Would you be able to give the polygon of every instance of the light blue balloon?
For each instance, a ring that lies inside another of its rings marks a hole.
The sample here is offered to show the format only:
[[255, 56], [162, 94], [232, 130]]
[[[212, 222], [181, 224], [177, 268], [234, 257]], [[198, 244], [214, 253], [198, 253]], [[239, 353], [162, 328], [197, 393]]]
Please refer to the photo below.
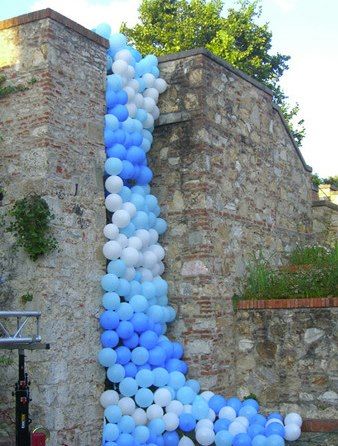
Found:
[[147, 312], [147, 314], [152, 321], [156, 323], [161, 322], [162, 322], [163, 318], [163, 307], [162, 307], [158, 305], [154, 305], [150, 306]]
[[196, 396], [192, 404], [192, 412], [191, 412], [197, 420], [200, 420], [208, 417], [209, 411], [209, 406], [207, 402], [202, 397], [198, 396]]
[[114, 115], [110, 114], [106, 114], [105, 117], [105, 128], [108, 128], [109, 130], [114, 131], [118, 129], [119, 127], [119, 122], [117, 118]]
[[252, 440], [252, 446], [267, 446], [267, 438], [263, 435], [256, 435]]
[[[172, 387], [175, 390], [177, 390], [185, 385], [185, 381], [186, 381], [184, 374], [180, 372], [176, 371], [169, 373], [169, 380], [168, 385]], [[208, 415], [208, 412], [205, 414]], [[202, 399], [204, 402], [203, 398]]]
[[118, 383], [122, 381], [122, 380], [125, 376], [125, 371], [124, 367], [120, 364], [115, 364], [107, 369], [107, 376], [109, 380], [110, 381], [114, 383]]
[[233, 436], [226, 430], [220, 430], [222, 431], [217, 432], [215, 436], [215, 442], [216, 446], [231, 446], [233, 441]]
[[114, 274], [110, 274], [108, 273], [101, 278], [101, 285], [104, 290], [109, 292], [112, 291], [116, 291], [116, 290], [118, 287], [119, 281], [118, 277]]
[[167, 228], [167, 224], [164, 219], [161, 218], [157, 218], [156, 222], [155, 227], [154, 227], [157, 232], [161, 235], [165, 232], [166, 232]]
[[154, 374], [151, 370], [143, 369], [138, 371], [135, 377], [135, 379], [138, 385], [143, 388], [147, 388], [151, 387], [154, 383]]
[[247, 406], [242, 406], [238, 413], [239, 416], [243, 416], [246, 417], [249, 421], [257, 414], [257, 410], [253, 406], [249, 405], [245, 405]]
[[189, 387], [188, 386], [184, 386], [179, 389], [178, 389], [176, 397], [182, 404], [191, 404], [194, 399], [196, 396], [195, 392]]
[[115, 351], [111, 348], [107, 347], [108, 348], [104, 348], [99, 352], [98, 359], [100, 364], [105, 367], [109, 367], [115, 364], [116, 362], [117, 356]]
[[127, 41], [126, 37], [123, 34], [119, 33], [115, 33], [117, 34], [112, 34], [109, 38], [110, 50], [114, 52], [116, 52], [123, 48], [127, 45]]
[[[122, 416], [118, 424], [118, 426], [120, 430], [121, 433], [131, 433], [134, 431], [135, 427], [135, 422], [133, 418], [129, 415], [126, 415]], [[120, 386], [122, 384], [121, 382]]]
[[[127, 186], [123, 186], [119, 194], [124, 202], [130, 201], [131, 195], [132, 195], [132, 191]], [[122, 163], [121, 161], [121, 165], [122, 167]]]
[[119, 387], [120, 393], [124, 396], [130, 397], [135, 395], [138, 389], [138, 385], [135, 379], [130, 377], [125, 377], [120, 383]]
[[154, 385], [158, 387], [162, 387], [166, 385], [168, 383], [169, 379], [169, 372], [165, 369], [161, 367], [158, 367], [153, 369], [154, 379]]
[[108, 292], [104, 294], [102, 300], [102, 305], [108, 310], [116, 310], [119, 308], [120, 304], [120, 298], [117, 293], [113, 292]]
[[126, 265], [124, 261], [120, 259], [112, 261], [111, 260], [108, 264], [107, 269], [108, 273], [114, 274], [118, 277], [121, 278], [125, 274], [127, 266]]
[[119, 406], [117, 405], [111, 405], [106, 408], [104, 412], [104, 415], [110, 423], [118, 423], [120, 420], [122, 416], [122, 412]]
[[107, 23], [100, 23], [95, 29], [95, 33], [108, 40], [111, 34], [111, 26]]
[[103, 433], [103, 437], [105, 441], [115, 441], [118, 437], [120, 433], [117, 425], [116, 424], [108, 423], [104, 426]]
[[148, 361], [149, 357], [149, 353], [147, 349], [143, 347], [137, 347], [132, 351], [131, 358], [132, 362], [136, 365], [143, 365]]
[[122, 170], [123, 165], [121, 160], [117, 158], [108, 158], [105, 163], [105, 171], [110, 175], [118, 175]]
[[130, 304], [126, 302], [122, 302], [119, 307], [117, 311], [118, 317], [119, 315], [120, 320], [130, 320], [132, 317], [134, 313], [133, 308]]
[[275, 434], [271, 435], [270, 434], [267, 438], [266, 446], [285, 446], [285, 442], [282, 436]]
[[148, 427], [144, 426], [140, 425], [142, 426], [136, 426], [134, 434], [135, 440], [141, 443], [142, 444], [146, 443], [149, 438], [150, 434]]
[[133, 309], [135, 313], [140, 312], [144, 312], [147, 310], [148, 306], [148, 302], [146, 298], [142, 295], [136, 295], [132, 297], [129, 302]]
[[186, 381], [186, 385], [194, 390], [194, 391], [197, 395], [200, 391], [200, 385], [198, 381], [193, 379], [191, 379]]
[[137, 392], [135, 396], [135, 400], [138, 406], [139, 406], [143, 408], [149, 407], [153, 402], [154, 397], [153, 393], [150, 389], [144, 388], [140, 388]]
[[122, 88], [122, 79], [119, 75], [115, 74], [112, 74], [107, 76], [107, 81], [106, 90], [109, 95], [109, 91], [117, 92], [121, 90]]
[[148, 427], [150, 431], [150, 433], [157, 436], [157, 435], [161, 435], [164, 431], [165, 429], [165, 425], [164, 421], [160, 418], [156, 418], [156, 419], [151, 420], [148, 425]]

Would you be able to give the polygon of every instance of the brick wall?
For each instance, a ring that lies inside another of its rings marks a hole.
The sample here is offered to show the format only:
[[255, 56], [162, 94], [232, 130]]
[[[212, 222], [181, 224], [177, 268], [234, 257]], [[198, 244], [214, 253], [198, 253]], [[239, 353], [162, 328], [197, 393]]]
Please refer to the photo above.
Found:
[[[104, 97], [105, 75], [105, 41], [87, 30], [52, 11], [47, 10], [0, 23], [0, 39], [10, 51], [2, 60], [1, 73], [13, 84], [27, 84], [29, 89], [0, 99], [1, 116], [0, 129], [3, 139], [1, 146], [1, 184], [4, 194], [0, 209], [4, 216], [15, 201], [33, 192], [40, 194], [45, 198], [55, 216], [53, 232], [59, 244], [57, 251], [33, 263], [22, 250], [13, 251], [13, 238], [4, 233], [0, 258], [1, 275], [5, 281], [0, 287], [1, 309], [35, 309], [42, 312], [41, 329], [44, 340], [51, 343], [51, 351], [27, 352], [27, 363], [32, 385], [31, 416], [34, 424], [42, 424], [51, 431], [51, 444], [80, 445], [99, 444], [101, 434], [102, 414], [98, 401], [105, 375], [96, 362], [99, 341], [98, 316], [101, 292], [98, 279], [104, 270], [105, 263], [100, 249], [103, 242], [102, 229], [105, 223], [105, 214], [102, 179], [104, 156], [102, 141], [103, 118], [105, 111]], [[2, 410], [9, 409], [9, 414], [14, 417], [12, 390], [17, 374], [14, 367], [0, 367], [0, 397]], [[24, 305], [19, 298], [28, 291], [34, 295], [33, 301]], [[17, 354], [12, 353], [13, 362], [17, 365]], [[6, 419], [8, 431], [13, 428]], [[37, 79], [35, 83], [29, 83], [33, 78]]]

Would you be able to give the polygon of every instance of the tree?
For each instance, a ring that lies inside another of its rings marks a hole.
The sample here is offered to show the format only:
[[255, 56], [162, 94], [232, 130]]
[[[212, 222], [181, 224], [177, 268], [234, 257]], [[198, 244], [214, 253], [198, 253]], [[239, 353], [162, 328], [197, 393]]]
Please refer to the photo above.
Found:
[[298, 103], [293, 107], [287, 103], [287, 97], [279, 85], [279, 81], [284, 71], [288, 68], [287, 63], [289, 56], [278, 53], [270, 54], [272, 35], [267, 24], [259, 24], [256, 20], [260, 17], [261, 9], [257, 1], [240, 0], [238, 9], [229, 8], [225, 17], [223, 14], [224, 0], [143, 0], [139, 9], [139, 15], [140, 23], [136, 24], [134, 28], [128, 28], [124, 22], [120, 28], [141, 53], [152, 53], [158, 56], [198, 47], [205, 47], [218, 56], [226, 60], [231, 64], [258, 80], [273, 90], [275, 102], [280, 106], [289, 125], [295, 140], [300, 144], [305, 132], [302, 119], [295, 123], [295, 119], [299, 111]]

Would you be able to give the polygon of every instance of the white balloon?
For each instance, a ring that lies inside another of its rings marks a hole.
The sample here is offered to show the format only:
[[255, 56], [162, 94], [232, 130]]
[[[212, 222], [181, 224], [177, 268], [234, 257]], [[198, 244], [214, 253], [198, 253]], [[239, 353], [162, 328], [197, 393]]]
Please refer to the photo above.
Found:
[[134, 100], [135, 96], [135, 90], [129, 86], [126, 86], [124, 89], [125, 93], [126, 92], [128, 96], [128, 101], [130, 101]]
[[273, 419], [270, 419], [266, 422], [265, 426], [266, 428], [269, 424], [274, 423], [278, 423], [282, 425], [283, 426], [284, 426], [283, 422], [280, 420], [276, 418], [271, 418]]
[[143, 93], [143, 95], [145, 98], [148, 97], [152, 98], [155, 102], [156, 103], [158, 101], [159, 97], [159, 93], [157, 89], [155, 88], [147, 88]]
[[125, 210], [122, 209], [115, 211], [114, 215], [113, 213], [112, 222], [118, 226], [119, 228], [123, 228], [126, 227], [130, 222], [130, 218], [131, 220], [129, 213]]
[[150, 421], [157, 418], [162, 418], [164, 413], [162, 407], [157, 404], [151, 404], [146, 410], [146, 414], [149, 421]]
[[144, 100], [144, 109], [149, 113], [151, 113], [156, 105], [155, 100], [150, 97], [145, 97]]
[[118, 210], [122, 207], [122, 200], [121, 196], [115, 193], [112, 193], [108, 195], [105, 200], [105, 205], [107, 209], [111, 212], [114, 212]]
[[192, 405], [188, 404], [187, 404], [183, 406], [183, 412], [186, 413], [192, 413]]
[[133, 236], [129, 238], [128, 242], [128, 246], [132, 247], [139, 251], [142, 249], [142, 241], [139, 237], [135, 236]]
[[155, 244], [150, 246], [150, 250], [154, 253], [159, 261], [162, 260], [165, 256], [165, 252], [162, 246], [158, 244]]
[[151, 113], [154, 119], [154, 120], [158, 119], [160, 115], [160, 111], [158, 107], [156, 106], [155, 106], [152, 111]]
[[201, 396], [207, 401], [209, 401], [214, 395], [215, 394], [211, 391], [204, 391], [199, 395]]
[[136, 272], [136, 271], [134, 267], [127, 267], [124, 275], [123, 278], [129, 281], [133, 280], [135, 276]]
[[140, 268], [139, 271], [141, 273], [142, 277], [142, 282], [147, 281], [152, 281], [154, 277], [153, 276], [152, 272], [149, 269], [145, 268]]
[[188, 437], [186, 436], [182, 436], [178, 444], [178, 446], [194, 446], [194, 442]]
[[301, 427], [302, 425], [302, 419], [300, 415], [296, 413], [291, 413], [287, 414], [284, 420], [284, 423], [285, 425], [290, 424], [295, 424]]
[[125, 262], [127, 266], [134, 266], [137, 262], [139, 255], [138, 251], [134, 248], [130, 247], [127, 247], [122, 250], [121, 259]]
[[131, 79], [128, 83], [128, 85], [127, 86], [133, 89], [136, 94], [139, 90], [139, 82], [135, 79]]
[[163, 262], [159, 262], [158, 267], [159, 265], [159, 270], [158, 274], [159, 276], [162, 275], [165, 270], [165, 266]]
[[132, 415], [136, 425], [146, 425], [148, 421], [145, 410], [141, 408], [137, 408]]
[[148, 250], [149, 251], [145, 251], [143, 255], [143, 264], [145, 268], [150, 269], [157, 263], [157, 258], [155, 254], [155, 253], [152, 252]]
[[152, 245], [156, 244], [159, 238], [159, 234], [158, 233], [155, 229], [151, 228], [153, 229], [149, 229], [148, 234], [149, 232], [149, 243]]
[[234, 421], [236, 417], [236, 412], [233, 408], [229, 406], [224, 406], [226, 407], [222, 407], [219, 412], [219, 418], [221, 418], [226, 419], [230, 421]]
[[122, 249], [127, 247], [128, 245], [128, 238], [123, 234], [119, 234], [119, 235], [116, 240], [120, 245]]
[[122, 49], [115, 54], [114, 58], [115, 62], [117, 60], [122, 60], [130, 64], [133, 62], [133, 57], [130, 51], [126, 49]]
[[147, 88], [151, 88], [154, 84], [156, 79], [154, 75], [150, 73], [145, 73], [142, 77], [145, 83]]
[[114, 175], [108, 177], [105, 182], [105, 187], [108, 192], [112, 194], [114, 194], [118, 193], [121, 189], [123, 185], [123, 180], [118, 176]]
[[174, 413], [166, 413], [162, 418], [165, 424], [165, 427], [166, 431], [172, 431], [176, 430], [179, 424], [179, 420], [178, 416]]
[[123, 60], [116, 60], [112, 65], [112, 69], [113, 73], [117, 74], [121, 76], [126, 76], [128, 69], [129, 66], [127, 62]]
[[249, 427], [249, 421], [246, 417], [242, 416], [240, 416], [238, 417], [233, 421], [241, 423], [246, 429]]
[[123, 203], [122, 208], [123, 209], [127, 211], [131, 218], [133, 218], [137, 211], [135, 206], [134, 204], [130, 202], [125, 202], [127, 203]]
[[208, 428], [201, 428], [197, 430], [196, 431], [196, 439], [199, 444], [203, 446], [207, 446], [211, 445], [214, 441], [215, 437], [215, 434], [213, 430]]
[[119, 258], [122, 252], [122, 250], [121, 246], [117, 241], [113, 240], [110, 241], [104, 244], [103, 249], [103, 253], [106, 258], [110, 260], [115, 260]]
[[121, 79], [122, 88], [126, 87], [128, 83], [128, 77], [127, 79], [126, 75], [120, 75]]
[[142, 267], [143, 263], [143, 253], [139, 251], [138, 258], [138, 260], [135, 266], [137, 268], [138, 268]]
[[212, 421], [213, 422], [216, 418], [216, 414], [213, 409], [210, 408], [208, 414], [208, 419]]
[[166, 407], [166, 412], [169, 413], [174, 413], [179, 416], [183, 411], [183, 405], [180, 401], [176, 400], [172, 400]]
[[154, 84], [154, 88], [156, 88], [160, 94], [164, 92], [167, 88], [167, 84], [165, 80], [161, 78], [159, 78], [155, 80]]
[[160, 388], [156, 390], [154, 394], [154, 402], [160, 406], [163, 407], [167, 406], [171, 401], [171, 394], [169, 390], [165, 388]]
[[134, 100], [135, 104], [138, 108], [142, 109], [144, 104], [144, 99], [142, 95], [143, 94], [137, 93], [135, 96]]
[[135, 74], [135, 70], [133, 66], [129, 65], [127, 69], [127, 75], [128, 79], [130, 79], [134, 78]]
[[154, 277], [158, 276], [160, 273], [160, 268], [161, 268], [159, 264], [160, 263], [156, 263], [153, 267], [152, 269], [151, 267], [151, 272], [153, 276]]
[[143, 122], [143, 126], [146, 130], [147, 129], [151, 128], [154, 124], [154, 120], [153, 116], [149, 113], [147, 113], [147, 117], [145, 121]]
[[106, 238], [111, 239], [115, 239], [118, 237], [119, 231], [118, 227], [114, 224], [110, 223], [111, 224], [107, 224], [104, 228], [104, 231], [103, 231]]
[[144, 248], [148, 247], [150, 240], [150, 236], [148, 231], [144, 229], [140, 229], [135, 232], [135, 235], [141, 239], [143, 248]]
[[300, 425], [299, 427], [298, 425], [293, 423], [288, 423], [290, 424], [285, 425], [285, 439], [288, 441], [295, 441], [300, 437], [301, 433]]
[[206, 428], [213, 429], [213, 422], [211, 420], [207, 419], [202, 419], [198, 421], [196, 425], [196, 430], [200, 428]]
[[135, 103], [128, 103], [126, 106], [127, 109], [130, 117], [132, 118], [136, 118], [135, 117], [137, 113], [137, 105], [136, 107]]
[[234, 421], [229, 425], [228, 430], [230, 433], [230, 434], [234, 436], [240, 433], [246, 433], [247, 430], [245, 426], [241, 423], [237, 421]]
[[100, 403], [102, 406], [102, 407], [106, 408], [111, 405], [115, 405], [118, 404], [119, 398], [119, 396], [117, 392], [113, 390], [107, 390], [103, 392], [100, 397]]
[[129, 397], [123, 397], [119, 400], [118, 405], [121, 410], [123, 415], [132, 415], [134, 412], [136, 407], [135, 403], [133, 399]]

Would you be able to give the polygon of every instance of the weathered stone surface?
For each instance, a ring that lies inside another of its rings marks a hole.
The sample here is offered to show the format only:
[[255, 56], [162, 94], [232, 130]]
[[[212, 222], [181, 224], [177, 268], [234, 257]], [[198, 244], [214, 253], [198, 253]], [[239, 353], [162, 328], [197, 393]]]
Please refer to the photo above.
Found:
[[262, 405], [268, 410], [280, 409], [284, 412], [294, 410], [301, 413], [304, 418], [325, 419], [338, 419], [337, 409], [338, 397], [336, 392], [337, 368], [336, 362], [337, 354], [337, 308], [315, 309], [296, 309], [256, 310], [243, 311], [239, 310], [236, 315], [236, 339], [238, 346], [242, 342], [251, 342], [252, 348], [244, 350], [239, 348], [236, 355], [236, 380], [238, 389], [243, 396], [252, 393], [256, 394]]
[[[1, 99], [0, 131], [4, 141], [0, 142], [1, 158], [1, 186], [3, 194], [0, 210], [3, 217], [16, 201], [33, 192], [40, 194], [45, 198], [55, 216], [52, 226], [53, 233], [59, 244], [58, 251], [32, 262], [22, 250], [13, 251], [14, 238], [2, 233], [0, 260], [2, 277], [0, 309], [37, 310], [42, 311], [41, 332], [44, 340], [51, 343], [51, 351], [27, 352], [27, 368], [30, 375], [32, 396], [31, 415], [34, 425], [41, 424], [51, 431], [51, 445], [87, 446], [101, 443], [102, 410], [98, 400], [104, 384], [104, 372], [95, 361], [100, 343], [97, 318], [100, 306], [100, 277], [103, 273], [105, 264], [101, 251], [103, 240], [102, 231], [105, 221], [102, 178], [104, 157], [102, 127], [104, 112], [105, 48], [49, 18], [0, 31], [0, 35], [14, 51], [12, 59], [7, 58], [1, 71], [12, 84], [26, 83], [34, 77], [37, 82], [30, 84], [27, 91], [13, 94]], [[14, 418], [12, 389], [17, 378], [16, 367], [0, 366], [0, 406]], [[19, 297], [30, 291], [34, 297], [32, 302], [23, 305]], [[17, 364], [17, 353], [10, 355]], [[8, 423], [8, 431], [14, 427]]]

